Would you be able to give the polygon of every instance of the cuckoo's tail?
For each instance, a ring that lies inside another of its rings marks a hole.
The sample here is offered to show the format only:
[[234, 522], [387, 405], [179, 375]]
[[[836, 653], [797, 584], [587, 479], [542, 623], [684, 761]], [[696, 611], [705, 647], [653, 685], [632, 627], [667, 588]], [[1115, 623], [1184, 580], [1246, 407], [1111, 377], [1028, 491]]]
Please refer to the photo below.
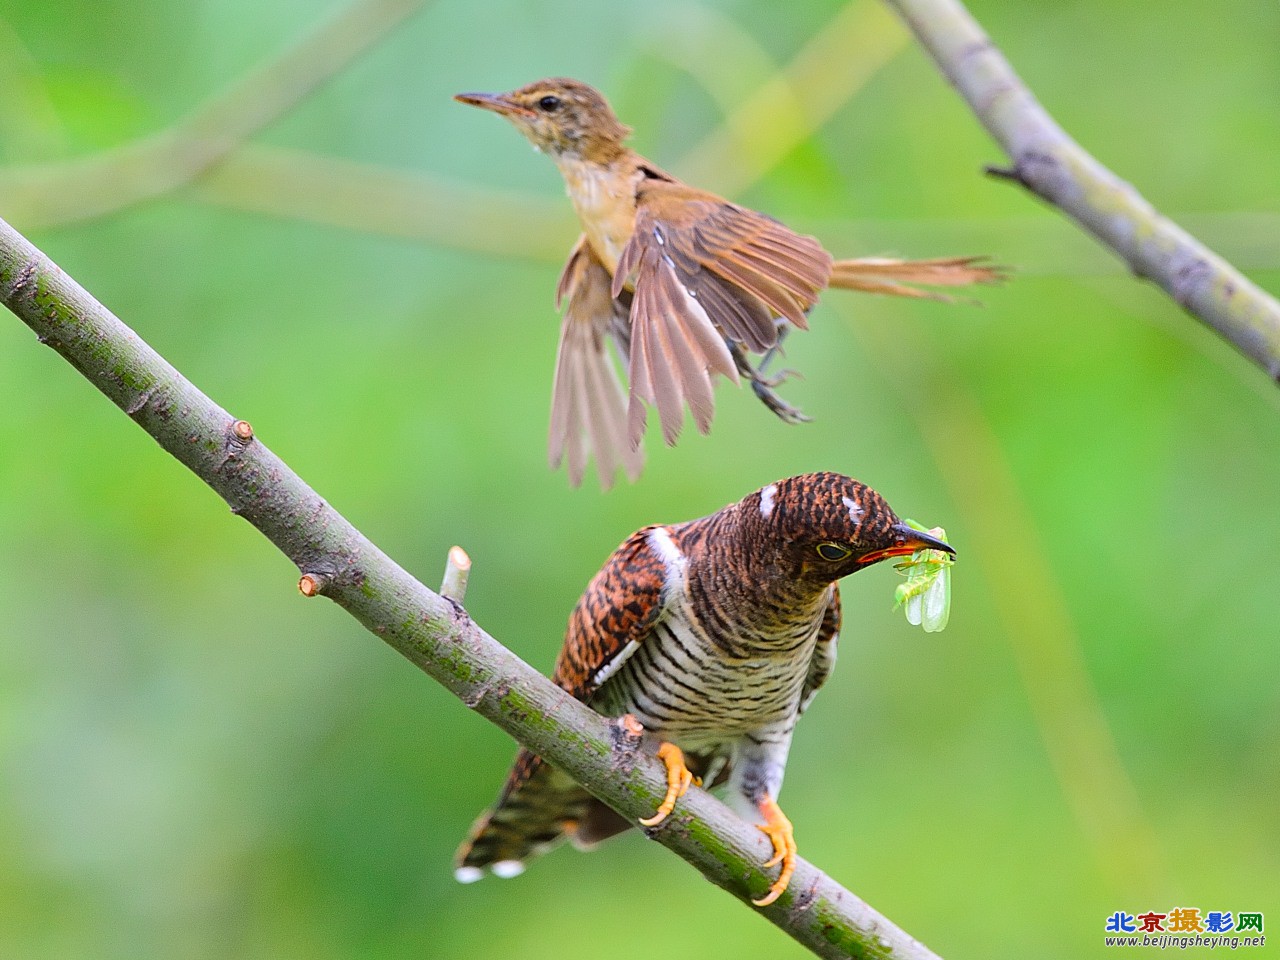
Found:
[[460, 882], [472, 882], [481, 878], [487, 870], [500, 877], [513, 877], [522, 872], [528, 859], [550, 849], [568, 835], [582, 847], [627, 827], [627, 822], [592, 797], [565, 774], [528, 751], [521, 749], [497, 803], [477, 820], [468, 838], [461, 846], [456, 857], [455, 875]]

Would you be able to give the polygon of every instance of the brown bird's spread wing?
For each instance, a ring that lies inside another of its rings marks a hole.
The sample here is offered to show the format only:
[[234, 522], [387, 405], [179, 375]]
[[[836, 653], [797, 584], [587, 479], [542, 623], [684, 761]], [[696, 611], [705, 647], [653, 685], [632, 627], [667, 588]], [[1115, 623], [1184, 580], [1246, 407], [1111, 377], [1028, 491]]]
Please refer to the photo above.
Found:
[[713, 412], [711, 374], [718, 372], [737, 382], [737, 371], [723, 338], [741, 343], [754, 352], [764, 352], [778, 341], [776, 317], [782, 317], [799, 327], [807, 327], [805, 315], [829, 280], [832, 258], [814, 238], [796, 234], [773, 219], [677, 182], [646, 178], [638, 189], [635, 229], [621, 255], [613, 276], [612, 293], [618, 298], [633, 275], [635, 293], [630, 312], [632, 335], [629, 375], [631, 390], [629, 419], [631, 442], [638, 444], [645, 425], [644, 401], [657, 408], [665, 440], [674, 444], [681, 427], [686, 403], [702, 433], [708, 431]]
[[616, 671], [647, 637], [661, 610], [666, 568], [649, 543], [649, 527], [631, 535], [615, 552], [592, 580], [570, 617], [564, 646], [555, 665], [552, 680], [576, 698], [585, 701]]
[[610, 293], [610, 276], [583, 236], [572, 251], [559, 281], [556, 303], [565, 307], [553, 386], [548, 458], [554, 470], [567, 455], [569, 480], [574, 487], [581, 483], [588, 454], [594, 454], [601, 485], [608, 490], [620, 464], [631, 481], [637, 480], [643, 464], [643, 452], [627, 438], [626, 394], [606, 345], [611, 328], [626, 318], [615, 315], [622, 308]]
[[837, 646], [842, 620], [842, 613], [838, 586], [833, 584], [831, 598], [820, 626], [816, 645], [809, 666], [800, 701], [800, 713], [806, 709], [819, 689], [824, 685], [833, 671], [837, 655]]

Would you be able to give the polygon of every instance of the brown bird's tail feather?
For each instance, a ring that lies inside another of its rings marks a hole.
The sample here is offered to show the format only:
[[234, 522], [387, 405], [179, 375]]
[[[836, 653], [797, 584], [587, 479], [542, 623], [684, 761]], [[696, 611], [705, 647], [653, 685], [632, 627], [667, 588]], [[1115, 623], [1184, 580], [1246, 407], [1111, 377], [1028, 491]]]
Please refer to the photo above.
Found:
[[455, 877], [462, 882], [472, 882], [481, 878], [487, 868], [499, 877], [513, 877], [523, 871], [526, 860], [553, 847], [588, 819], [597, 801], [565, 774], [528, 751], [521, 749], [497, 803], [477, 820], [467, 840], [461, 845], [455, 860]]
[[987, 258], [978, 256], [916, 260], [903, 260], [880, 258], [865, 258], [834, 261], [829, 287], [898, 296], [930, 299], [943, 302], [955, 302], [956, 298], [934, 291], [922, 289], [915, 285], [950, 287], [1000, 283], [1007, 279], [1007, 271], [997, 264], [990, 263]]

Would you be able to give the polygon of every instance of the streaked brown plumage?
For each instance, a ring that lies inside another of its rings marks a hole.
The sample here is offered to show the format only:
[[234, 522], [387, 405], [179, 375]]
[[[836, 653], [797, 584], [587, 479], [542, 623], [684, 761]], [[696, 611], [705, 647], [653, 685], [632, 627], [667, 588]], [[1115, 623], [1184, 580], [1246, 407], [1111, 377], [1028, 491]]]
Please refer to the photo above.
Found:
[[[587, 83], [550, 77], [505, 94], [458, 94], [456, 100], [503, 114], [560, 168], [583, 230], [560, 279], [557, 300], [565, 309], [553, 391], [549, 452], [553, 468], [566, 458], [571, 483], [580, 483], [588, 455], [594, 452], [602, 485], [609, 487], [619, 465], [634, 480], [641, 469], [646, 406], [656, 407], [666, 443], [676, 442], [687, 405], [699, 430], [708, 432], [714, 411], [713, 379], [718, 373], [737, 383], [744, 376], [762, 401], [785, 421], [807, 419], [773, 392], [776, 385], [745, 353], [770, 355], [789, 326], [807, 329], [806, 315], [826, 286], [886, 294], [947, 299], [912, 285], [959, 286], [997, 281], [1001, 273], [971, 257], [915, 261], [864, 259], [836, 261], [813, 237], [798, 235], [774, 219], [685, 184], [624, 145], [630, 129], [619, 122], [604, 97]], [[611, 336], [628, 369], [629, 402], [604, 345]]]
[[[672, 780], [666, 801], [646, 824], [661, 822], [688, 785], [686, 769], [711, 784], [726, 784], [726, 800], [773, 838], [781, 873], [761, 902], [770, 902], [785, 890], [796, 860], [791, 828], [776, 804], [794, 724], [833, 669], [841, 618], [837, 580], [878, 561], [926, 546], [951, 551], [948, 546], [905, 525], [874, 490], [840, 474], [820, 473], [780, 480], [707, 517], [675, 525], [646, 527], [628, 538], [597, 573], [571, 615], [553, 681], [607, 717], [631, 714], [662, 747]], [[478, 880], [486, 867], [505, 877], [522, 871], [525, 860], [567, 837], [586, 847], [632, 826], [557, 769], [522, 749], [495, 807], [480, 819], [458, 854], [458, 879]]]

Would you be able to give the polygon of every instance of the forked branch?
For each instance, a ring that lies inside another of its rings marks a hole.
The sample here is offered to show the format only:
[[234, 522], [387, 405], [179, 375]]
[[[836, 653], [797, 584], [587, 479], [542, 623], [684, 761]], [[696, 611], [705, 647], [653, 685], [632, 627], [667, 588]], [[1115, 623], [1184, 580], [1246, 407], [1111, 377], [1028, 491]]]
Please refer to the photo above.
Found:
[[993, 174], [1019, 183], [1066, 214], [1125, 261], [1134, 273], [1159, 285], [1190, 314], [1211, 327], [1275, 379], [1280, 381], [1280, 303], [1199, 241], [1157, 211], [1133, 186], [1120, 179], [1081, 147], [1051, 117], [959, 0], [888, 0], [1012, 162], [1011, 167], [991, 170]]

